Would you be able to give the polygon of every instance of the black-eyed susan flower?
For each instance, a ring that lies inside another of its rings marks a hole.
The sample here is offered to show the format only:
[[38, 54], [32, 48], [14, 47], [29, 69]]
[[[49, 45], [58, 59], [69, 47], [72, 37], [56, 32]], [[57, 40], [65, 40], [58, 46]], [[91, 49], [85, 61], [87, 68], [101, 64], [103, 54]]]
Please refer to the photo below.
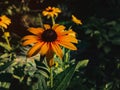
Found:
[[80, 20], [73, 15], [72, 16], [72, 21], [77, 24], [80, 25], [78, 24], [82, 25], [82, 24], [81, 20]]
[[1, 16], [0, 17], [0, 27], [2, 27], [6, 29], [7, 29], [7, 27], [11, 22], [11, 21], [7, 16], [3, 15]]
[[55, 24], [51, 27], [50, 25], [46, 24], [44, 24], [44, 28], [32, 28], [32, 27], [27, 30], [33, 34], [34, 35], [28, 35], [23, 37], [22, 39], [23, 43], [22, 42], [23, 46], [24, 46], [28, 45], [33, 44], [32, 48], [29, 50], [27, 54], [29, 58], [30, 57], [33, 56], [39, 53], [39, 54], [44, 55], [45, 55], [47, 60], [48, 60], [52, 59], [49, 63], [52, 63], [53, 64], [53, 59], [52, 58], [53, 58], [54, 53], [56, 53], [57, 56], [62, 59], [63, 55], [63, 53], [61, 47], [62, 46], [67, 48], [71, 50], [77, 50], [76, 46], [72, 43], [78, 43], [78, 40], [73, 36], [75, 35], [71, 35], [71, 33], [75, 33], [74, 31], [70, 30], [65, 30], [65, 26], [57, 24]]
[[57, 17], [59, 12], [60, 14], [61, 12], [61, 10], [60, 9], [55, 7], [49, 7], [51, 6], [48, 7], [42, 12], [43, 16], [47, 16], [48, 18], [56, 16]]

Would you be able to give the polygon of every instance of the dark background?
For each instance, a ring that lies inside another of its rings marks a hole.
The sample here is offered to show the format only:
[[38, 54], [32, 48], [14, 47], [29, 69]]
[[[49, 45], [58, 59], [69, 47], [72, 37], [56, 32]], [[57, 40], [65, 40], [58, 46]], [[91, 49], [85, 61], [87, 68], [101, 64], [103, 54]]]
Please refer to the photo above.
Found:
[[41, 3], [40, 5], [40, 2], [37, 2], [40, 0], [36, 0], [36, 2], [35, 2], [32, 0], [30, 2], [31, 4], [30, 5], [31, 9], [36, 9], [42, 7], [40, 8], [44, 8], [51, 5], [56, 6], [59, 4], [62, 5], [64, 4], [67, 5], [68, 9], [72, 11], [77, 15], [80, 17], [86, 18], [87, 17], [92, 16], [103, 17], [111, 19], [118, 18], [120, 15], [120, 0], [63, 0], [65, 1], [61, 0], [44, 0], [42, 5]]

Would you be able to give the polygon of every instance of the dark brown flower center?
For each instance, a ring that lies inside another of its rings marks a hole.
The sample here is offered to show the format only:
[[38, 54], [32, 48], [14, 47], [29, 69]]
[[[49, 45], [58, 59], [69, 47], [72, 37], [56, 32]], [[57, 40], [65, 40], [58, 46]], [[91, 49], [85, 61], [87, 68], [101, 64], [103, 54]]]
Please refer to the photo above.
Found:
[[54, 9], [49, 9], [48, 12], [52, 12], [53, 10]]
[[51, 29], [47, 29], [49, 30], [45, 30], [42, 34], [41, 36], [43, 41], [50, 42], [52, 42], [56, 40], [57, 39], [57, 35], [55, 31]]

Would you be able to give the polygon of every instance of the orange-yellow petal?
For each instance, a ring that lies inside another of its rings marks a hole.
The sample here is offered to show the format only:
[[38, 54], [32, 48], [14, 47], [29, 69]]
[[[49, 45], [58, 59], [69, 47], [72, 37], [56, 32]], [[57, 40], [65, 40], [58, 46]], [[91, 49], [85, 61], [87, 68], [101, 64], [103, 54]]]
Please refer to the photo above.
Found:
[[60, 45], [65, 47], [71, 50], [77, 50], [76, 46], [69, 42], [59, 41], [58, 40], [58, 44], [60, 44]]
[[78, 41], [75, 37], [67, 35], [65, 36], [61, 36], [63, 37], [58, 38], [59, 41], [66, 42], [78, 43]]
[[82, 25], [82, 24], [81, 20], [77, 19], [73, 14], [72, 16], [72, 20], [74, 23]]
[[63, 55], [62, 50], [59, 45], [55, 42], [54, 42], [52, 43], [51, 44], [52, 48], [54, 52], [55, 52], [57, 56], [59, 56], [60, 59], [62, 59]]
[[38, 37], [33, 35], [26, 35], [28, 36], [24, 36], [22, 39], [22, 41], [25, 40], [34, 39], [38, 39]]
[[27, 54], [29, 58], [30, 57], [33, 56], [39, 53], [40, 49], [43, 44], [43, 42], [38, 42], [40, 43], [37, 43], [29, 50]]
[[36, 35], [41, 35], [41, 33], [45, 30], [42, 28], [29, 28], [28, 31]]
[[65, 31], [60, 34], [63, 35], [70, 35], [68, 34], [72, 33], [74, 32], [71, 30], [67, 30], [69, 31]]
[[47, 42], [43, 44], [41, 48], [40, 53], [42, 55], [44, 55], [48, 52], [49, 48], [49, 42], [48, 44]]
[[57, 26], [58, 28], [59, 24], [54, 24], [52, 27], [53, 30], [57, 29], [56, 28]]
[[51, 28], [49, 24], [44, 24], [45, 31], [46, 30]]
[[25, 46], [36, 43], [37, 42], [39, 41], [34, 39], [30, 39], [25, 41], [21, 44], [24, 46]]
[[0, 26], [5, 27], [3, 28], [7, 29], [7, 25], [3, 23], [0, 23]]
[[58, 26], [54, 29], [56, 32], [60, 32], [64, 31], [65, 27], [66, 26], [60, 25]]

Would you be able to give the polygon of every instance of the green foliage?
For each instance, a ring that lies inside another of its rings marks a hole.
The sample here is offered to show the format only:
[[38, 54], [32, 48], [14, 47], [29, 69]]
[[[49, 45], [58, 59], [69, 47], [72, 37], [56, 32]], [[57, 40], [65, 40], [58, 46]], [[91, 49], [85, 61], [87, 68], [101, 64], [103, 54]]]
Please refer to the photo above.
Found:
[[53, 86], [52, 90], [66, 90], [66, 89], [68, 86], [70, 82], [72, 77], [73, 77], [73, 75], [75, 72], [77, 70], [87, 66], [88, 62], [88, 60], [84, 60], [77, 63], [79, 64], [76, 65], [72, 65], [64, 70], [63, 72], [57, 75], [54, 79], [54, 88]]

